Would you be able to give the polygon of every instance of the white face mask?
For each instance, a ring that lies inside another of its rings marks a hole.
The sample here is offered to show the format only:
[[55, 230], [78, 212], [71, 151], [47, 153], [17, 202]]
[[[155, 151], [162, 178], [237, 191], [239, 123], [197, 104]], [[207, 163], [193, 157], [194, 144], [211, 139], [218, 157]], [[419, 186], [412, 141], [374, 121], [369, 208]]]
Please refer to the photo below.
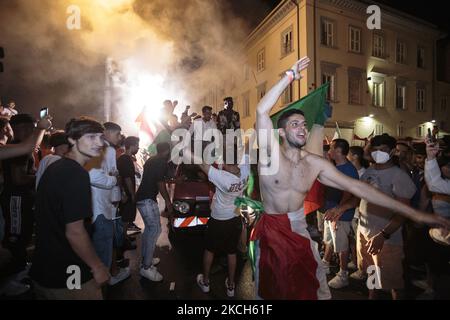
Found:
[[377, 150], [379, 151], [373, 151], [371, 154], [372, 157], [377, 164], [383, 164], [389, 161], [390, 160], [390, 156], [388, 153], [381, 151]]

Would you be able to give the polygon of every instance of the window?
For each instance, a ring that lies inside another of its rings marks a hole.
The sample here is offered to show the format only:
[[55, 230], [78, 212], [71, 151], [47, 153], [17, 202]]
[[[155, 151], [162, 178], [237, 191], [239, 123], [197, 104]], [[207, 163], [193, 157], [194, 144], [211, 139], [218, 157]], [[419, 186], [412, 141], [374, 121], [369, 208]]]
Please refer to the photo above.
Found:
[[284, 105], [292, 102], [293, 92], [293, 83], [292, 83], [283, 91], [282, 96], [282, 104]]
[[250, 116], [250, 94], [251, 93], [247, 92], [243, 94], [243, 117], [245, 118]]
[[283, 57], [287, 55], [293, 51], [293, 47], [292, 26], [289, 27], [289, 28], [284, 31], [283, 32], [281, 35], [281, 56]]
[[425, 89], [421, 88], [417, 88], [416, 91], [416, 110], [417, 112], [421, 112], [425, 111]]
[[420, 68], [424, 68], [425, 66], [425, 49], [422, 47], [418, 47], [417, 50], [417, 67]]
[[361, 51], [361, 30], [362, 29], [350, 26], [349, 27], [349, 51], [357, 53], [360, 53]]
[[396, 108], [398, 109], [405, 110], [406, 108], [406, 103], [405, 99], [406, 93], [406, 87], [403, 85], [397, 85], [396, 90]]
[[375, 127], [375, 135], [382, 135], [384, 130], [383, 125], [381, 124], [376, 124]]
[[330, 83], [327, 94], [327, 100], [332, 101], [336, 101], [335, 90], [336, 83], [335, 82], [335, 74], [325, 73], [323, 73], [322, 76], [322, 84], [324, 84], [328, 82]]
[[373, 36], [373, 50], [372, 55], [375, 57], [381, 58], [385, 58], [385, 39], [383, 34], [378, 33], [374, 33]]
[[424, 125], [421, 125], [417, 127], [417, 135], [419, 138], [424, 137], [425, 127]]
[[398, 63], [405, 64], [406, 62], [406, 45], [404, 42], [397, 40], [396, 49], [396, 62]]
[[264, 70], [265, 68], [265, 50], [264, 48], [258, 52], [257, 57], [257, 71], [260, 72]]
[[385, 85], [384, 80], [383, 82], [375, 83], [374, 81], [373, 86], [373, 105], [377, 107], [384, 107], [385, 105]]
[[348, 91], [349, 97], [349, 104], [361, 104], [361, 76], [359, 75], [350, 75], [349, 73], [349, 89], [348, 87], [349, 93]]
[[441, 98], [441, 112], [446, 112], [447, 108], [447, 102], [448, 100], [446, 96], [445, 96]]
[[264, 96], [266, 92], [266, 82], [264, 82], [264, 83], [258, 86], [257, 89], [257, 101], [259, 102]]
[[326, 19], [322, 19], [321, 28], [321, 44], [330, 47], [334, 47], [334, 38], [335, 26], [333, 21]]
[[397, 130], [397, 136], [399, 137], [403, 137], [404, 135], [404, 128], [402, 123], [400, 123], [399, 125], [398, 123]]

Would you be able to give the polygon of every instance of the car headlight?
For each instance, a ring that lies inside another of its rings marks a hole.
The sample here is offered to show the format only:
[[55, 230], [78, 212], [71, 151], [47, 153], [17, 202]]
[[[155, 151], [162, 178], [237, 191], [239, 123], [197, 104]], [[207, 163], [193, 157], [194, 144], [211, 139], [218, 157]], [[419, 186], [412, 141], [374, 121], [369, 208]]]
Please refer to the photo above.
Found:
[[190, 208], [188, 203], [183, 201], [174, 201], [173, 206], [175, 210], [179, 211], [179, 212], [184, 214], [188, 213], [188, 212]]

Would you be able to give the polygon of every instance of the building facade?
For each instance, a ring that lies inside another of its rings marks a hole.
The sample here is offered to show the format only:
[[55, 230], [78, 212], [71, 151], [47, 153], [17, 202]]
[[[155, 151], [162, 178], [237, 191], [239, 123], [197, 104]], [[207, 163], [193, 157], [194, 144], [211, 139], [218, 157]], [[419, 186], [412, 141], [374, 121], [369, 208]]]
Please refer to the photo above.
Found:
[[242, 128], [247, 129], [254, 126], [257, 104], [264, 95], [299, 58], [307, 55], [312, 61], [302, 80], [293, 83], [283, 94], [274, 108], [274, 112], [305, 95], [326, 82], [330, 83], [328, 98], [333, 106], [333, 117], [327, 124], [326, 135], [332, 137], [337, 123], [344, 138], [358, 145], [358, 138], [365, 138], [373, 134], [389, 133], [393, 136], [423, 138], [430, 126], [445, 120], [450, 101], [436, 96], [450, 97], [449, 87], [444, 82], [437, 86], [435, 70], [436, 60], [436, 42], [444, 35], [435, 26], [395, 10], [381, 6], [381, 29], [369, 30], [367, 20], [371, 15], [367, 13], [368, 3], [351, 0], [284, 0], [272, 11], [248, 37], [244, 49], [246, 60], [241, 73], [235, 76], [231, 82], [211, 91], [210, 95], [216, 97], [216, 101], [206, 98], [203, 102], [215, 105], [218, 96], [234, 96], [236, 108], [241, 114]]

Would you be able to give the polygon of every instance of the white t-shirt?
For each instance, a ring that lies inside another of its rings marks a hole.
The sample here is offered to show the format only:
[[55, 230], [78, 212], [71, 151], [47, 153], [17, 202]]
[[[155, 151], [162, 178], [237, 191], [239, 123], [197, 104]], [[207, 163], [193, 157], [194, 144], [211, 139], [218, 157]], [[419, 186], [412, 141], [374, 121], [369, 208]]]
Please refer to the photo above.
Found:
[[212, 129], [217, 129], [216, 123], [211, 119], [210, 121], [206, 122], [202, 119], [198, 119], [193, 121], [189, 130], [191, 134], [191, 137], [198, 141], [202, 141], [205, 134], [207, 130]]
[[[412, 180], [406, 172], [395, 166], [389, 168], [378, 170], [372, 167], [367, 169], [361, 179], [379, 190], [389, 196], [395, 198], [411, 199], [414, 195], [416, 191], [416, 187]], [[395, 214], [392, 210], [387, 209], [376, 204], [369, 203], [362, 198], [359, 209], [360, 213], [360, 217], [358, 230], [368, 239], [379, 233], [390, 221]], [[391, 235], [390, 239], [384, 241], [385, 243], [393, 245], [403, 245], [402, 232], [400, 228]]]
[[11, 117], [18, 114], [18, 111], [16, 109], [12, 109], [8, 107], [4, 107], [3, 111], [1, 111], [0, 115], [3, 116]]
[[[117, 166], [116, 154], [116, 150], [106, 141], [107, 146], [105, 150], [104, 158], [102, 164], [102, 168], [104, 172], [108, 175], [118, 171]], [[110, 196], [110, 201], [113, 202], [117, 202], [121, 200], [121, 190], [119, 186], [114, 186], [111, 191]]]
[[244, 164], [240, 165], [240, 177], [235, 176], [235, 175], [224, 170], [217, 169], [211, 166], [208, 173], [208, 178], [216, 187], [216, 191], [213, 198], [211, 208], [211, 217], [217, 220], [228, 220], [236, 217], [235, 212], [236, 207], [234, 204], [235, 198], [242, 196], [247, 185], [250, 172], [250, 166], [248, 156], [245, 156]]
[[[358, 170], [358, 175], [360, 179], [361, 179], [361, 178], [366, 171], [366, 168], [362, 167]], [[359, 207], [357, 207], [356, 209], [355, 207], [355, 212], [353, 220], [354, 219], [359, 219], [360, 214], [359, 209]]]
[[48, 166], [53, 163], [60, 159], [61, 159], [61, 156], [51, 154], [46, 156], [40, 161], [38, 169], [36, 173], [36, 190], [37, 190], [39, 182]]

